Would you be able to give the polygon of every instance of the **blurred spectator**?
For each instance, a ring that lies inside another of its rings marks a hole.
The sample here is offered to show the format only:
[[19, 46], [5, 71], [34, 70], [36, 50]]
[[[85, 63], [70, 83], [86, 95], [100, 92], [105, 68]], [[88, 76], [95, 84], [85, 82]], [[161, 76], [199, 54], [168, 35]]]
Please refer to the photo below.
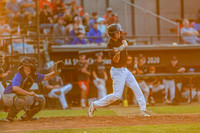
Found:
[[107, 95], [106, 83], [107, 79], [108, 79], [107, 74], [105, 70], [105, 65], [102, 59], [103, 53], [101, 52], [97, 53], [96, 54], [96, 60], [93, 64], [92, 74], [94, 79], [93, 81], [95, 86], [98, 88], [98, 99], [100, 99]]
[[[72, 43], [77, 35], [78, 31], [78, 27], [76, 23], [73, 24], [73, 29], [70, 31], [69, 36], [69, 44], [73, 44]], [[79, 30], [79, 32], [80, 32], [80, 31]]]
[[50, 10], [50, 4], [49, 0], [39, 0], [38, 5], [40, 10], [44, 8], [43, 7], [46, 5]]
[[53, 34], [56, 39], [54, 40], [56, 44], [61, 45], [63, 45], [67, 43], [68, 41], [66, 37], [66, 30], [64, 24], [63, 26], [64, 22], [64, 18], [63, 17], [59, 17], [58, 23], [54, 25], [53, 30]]
[[74, 38], [72, 43], [73, 45], [76, 44], [86, 44], [86, 39], [85, 41], [84, 34], [82, 33], [83, 32], [78, 30], [77, 35], [76, 34], [77, 38]]
[[90, 81], [89, 76], [90, 78], [90, 72], [88, 68], [89, 62], [90, 61], [86, 60], [86, 55], [84, 54], [79, 54], [79, 62], [77, 64], [78, 75], [77, 76], [78, 85], [81, 89], [81, 107], [86, 107], [86, 101], [89, 89], [89, 85]]
[[20, 19], [20, 23], [23, 24], [24, 22], [24, 15], [20, 13], [20, 3], [16, 1], [18, 0], [9, 0], [6, 4], [5, 8], [9, 19], [9, 24], [12, 28], [13, 20], [14, 19]]
[[190, 28], [190, 24], [188, 20], [186, 19], [184, 19], [183, 22], [183, 28], [182, 26], [181, 31], [182, 39], [186, 42], [184, 43], [193, 44], [198, 44], [200, 41], [198, 37], [197, 36], [199, 35], [198, 31], [191, 27]]
[[[190, 91], [191, 90], [192, 101], [193, 100], [194, 100], [196, 96], [199, 100], [200, 98], [200, 91], [198, 90], [199, 88], [199, 82], [198, 84], [199, 79], [195, 78], [191, 76], [192, 77], [186, 78], [184, 78], [182, 86], [181, 94], [183, 99], [183, 101], [190, 103], [191, 102]], [[194, 68], [190, 68], [189, 71], [190, 73], [194, 73], [195, 71], [195, 69]]]
[[[165, 101], [167, 104], [173, 102], [173, 101], [175, 97], [175, 79], [172, 77], [165, 77], [167, 78], [163, 79], [163, 83], [165, 87], [166, 93], [165, 97]], [[171, 60], [170, 64], [167, 68], [166, 73], [181, 73], [185, 72], [185, 68], [180, 66], [178, 63], [178, 60], [176, 56], [173, 56]], [[168, 92], [170, 89], [170, 102], [168, 99]]]
[[85, 28], [85, 31], [88, 32], [89, 32], [89, 26], [90, 18], [89, 13], [85, 13], [83, 16], [83, 24]]
[[73, 17], [78, 16], [83, 16], [84, 14], [83, 8], [82, 7], [77, 5], [76, 0], [72, 0], [71, 3], [70, 10]]
[[77, 17], [74, 18], [75, 23], [77, 24], [78, 28], [81, 32], [81, 33], [85, 35], [86, 34], [84, 24], [83, 26], [82, 18], [77, 16]]
[[[150, 78], [146, 80], [146, 82], [148, 85], [150, 89], [149, 103], [152, 104], [156, 103], [154, 102], [159, 102], [163, 103], [165, 95], [165, 89], [163, 84], [162, 83], [162, 79], [158, 77], [150, 77]], [[152, 75], [156, 73], [156, 69], [155, 66], [153, 66], [149, 67], [149, 69], [148, 74], [152, 74]]]
[[61, 15], [62, 17], [65, 11], [65, 7], [62, 1], [63, 0], [54, 0], [51, 4], [52, 9], [53, 13], [53, 15], [58, 15], [60, 17]]
[[[136, 70], [137, 74], [140, 74], [138, 75], [142, 74], [146, 74], [148, 72], [148, 68], [146, 64], [145, 65], [146, 61], [145, 57], [141, 54], [140, 54], [137, 59], [138, 59]], [[149, 87], [146, 83], [145, 80], [141, 79], [139, 80], [138, 81], [139, 85], [144, 94], [145, 99], [147, 104], [148, 104], [149, 91]]]
[[135, 65], [131, 56], [128, 56], [127, 59], [127, 64], [126, 62], [127, 68], [134, 76], [136, 73], [136, 65]]
[[[9, 25], [7, 24], [5, 24], [5, 17], [4, 16], [0, 16], [0, 35], [10, 35], [11, 31], [11, 29]], [[0, 37], [0, 48], [3, 46], [4, 40], [2, 40], [10, 37]]]
[[21, 38], [20, 33], [19, 29], [14, 31], [13, 32], [12, 34], [14, 35], [12, 41], [13, 51], [19, 53], [33, 53], [34, 52], [33, 47], [33, 45], [27, 45], [25, 37], [23, 41], [22, 36]]
[[200, 9], [199, 9], [195, 19], [194, 28], [195, 29], [199, 32], [200, 30]]
[[93, 28], [93, 25], [96, 21], [97, 23], [98, 16], [97, 12], [93, 12], [92, 14], [92, 18], [89, 23], [89, 27], [90, 29]]
[[35, 6], [35, 2], [32, 0], [21, 0], [20, 5], [22, 10], [22, 14], [23, 13], [25, 17], [27, 17], [29, 25], [30, 24], [32, 24], [32, 17], [35, 17], [36, 15], [35, 8], [34, 10]]
[[113, 14], [112, 9], [110, 6], [108, 9], [107, 7], [107, 11], [106, 15], [102, 16], [105, 18], [105, 22], [107, 26], [114, 23], [116, 19], [115, 14]]
[[40, 20], [39, 18], [40, 22], [40, 29], [43, 29], [43, 33], [46, 34], [49, 32], [50, 32], [54, 25], [53, 22], [53, 16], [51, 12], [48, 7], [48, 5], [44, 5], [42, 9], [41, 10], [40, 15], [39, 13]]
[[74, 18], [74, 23], [73, 24], [69, 24], [66, 28], [67, 32], [69, 32], [70, 35], [70, 32], [74, 29], [74, 25], [75, 23], [78, 30], [79, 28], [79, 32], [80, 30], [82, 34], [83, 32], [84, 36], [86, 34], [84, 25], [82, 23], [82, 18], [77, 16], [77, 17]]
[[73, 23], [73, 18], [70, 12], [70, 9], [66, 9], [64, 15], [63, 15], [65, 23], [64, 25], [66, 26]]
[[98, 26], [98, 28], [101, 32], [103, 36], [106, 35], [106, 25], [104, 23], [105, 19], [101, 17], [100, 16], [97, 20]]
[[92, 27], [88, 33], [87, 32], [87, 37], [89, 37], [88, 40], [90, 43], [95, 43], [99, 45], [101, 45], [101, 44], [103, 41], [102, 34], [100, 30], [98, 30], [98, 25], [96, 21], [93, 25], [93, 29]]
[[[61, 77], [59, 76], [55, 76], [55, 77], [51, 79], [48, 81], [43, 81], [43, 86], [44, 84], [45, 88], [49, 90], [48, 96], [51, 98], [57, 98], [59, 99], [63, 109], [69, 109], [66, 98], [65, 99], [65, 95], [72, 89], [72, 84], [69, 83], [69, 84], [64, 85]], [[50, 62], [50, 67], [49, 71], [52, 72], [53, 70], [53, 62], [54, 61]]]

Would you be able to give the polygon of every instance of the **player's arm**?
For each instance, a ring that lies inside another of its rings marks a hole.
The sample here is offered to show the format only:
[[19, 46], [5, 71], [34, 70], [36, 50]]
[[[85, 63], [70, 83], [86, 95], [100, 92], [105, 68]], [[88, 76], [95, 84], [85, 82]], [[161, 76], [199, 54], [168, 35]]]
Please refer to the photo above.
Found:
[[52, 89], [56, 88], [52, 85], [47, 85], [46, 88], [51, 90]]
[[114, 56], [113, 59], [114, 62], [117, 63], [119, 62], [120, 58], [120, 51], [117, 51]]
[[54, 71], [52, 72], [51, 72], [45, 75], [44, 80], [43, 78], [44, 82], [46, 80], [48, 80], [56, 76], [56, 72]]
[[98, 79], [98, 78], [95, 71], [92, 71], [92, 76], [95, 78], [93, 79]]
[[137, 74], [143, 74], [145, 73], [141, 70], [137, 68], [136, 69]]
[[10, 70], [4, 73], [0, 74], [0, 78], [5, 78], [7, 75], [8, 77], [8, 75], [11, 71]]
[[35, 93], [33, 91], [27, 92], [29, 91], [24, 90], [21, 88], [17, 86], [13, 86], [13, 91], [18, 94], [21, 95], [28, 95], [33, 96]]
[[106, 71], [104, 71], [104, 79], [107, 80], [108, 79]]
[[184, 73], [185, 72], [185, 68], [184, 67], [180, 67], [178, 70], [179, 73]]

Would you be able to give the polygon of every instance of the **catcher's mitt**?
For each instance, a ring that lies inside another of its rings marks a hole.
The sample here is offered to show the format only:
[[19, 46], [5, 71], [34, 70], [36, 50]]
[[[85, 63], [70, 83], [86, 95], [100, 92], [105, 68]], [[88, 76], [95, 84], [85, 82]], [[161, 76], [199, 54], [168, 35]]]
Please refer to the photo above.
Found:
[[58, 76], [61, 72], [62, 67], [64, 66], [64, 62], [62, 61], [58, 61], [54, 63], [53, 68], [53, 69]]

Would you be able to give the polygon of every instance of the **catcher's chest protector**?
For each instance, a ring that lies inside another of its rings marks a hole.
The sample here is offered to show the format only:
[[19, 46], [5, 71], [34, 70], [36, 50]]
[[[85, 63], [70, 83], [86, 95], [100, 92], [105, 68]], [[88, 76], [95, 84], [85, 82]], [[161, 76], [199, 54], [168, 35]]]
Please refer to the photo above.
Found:
[[37, 75], [37, 73], [32, 73], [28, 76], [27, 77], [23, 71], [19, 71], [19, 72], [22, 77], [22, 81], [20, 87], [21, 88], [25, 90], [28, 90], [29, 91], [33, 84], [35, 79], [36, 79]]

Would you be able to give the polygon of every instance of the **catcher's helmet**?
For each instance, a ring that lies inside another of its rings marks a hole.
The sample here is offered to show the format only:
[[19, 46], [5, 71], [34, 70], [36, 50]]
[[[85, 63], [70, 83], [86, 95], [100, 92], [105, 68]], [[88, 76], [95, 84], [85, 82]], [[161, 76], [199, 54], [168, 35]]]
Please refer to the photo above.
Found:
[[19, 66], [18, 70], [19, 70], [24, 66], [30, 66], [33, 73], [34, 71], [35, 73], [38, 63], [37, 59], [33, 57], [24, 57], [24, 58], [20, 60]]
[[110, 37], [114, 37], [114, 33], [120, 32], [121, 30], [119, 25], [117, 24], [112, 24], [107, 27], [108, 34]]

